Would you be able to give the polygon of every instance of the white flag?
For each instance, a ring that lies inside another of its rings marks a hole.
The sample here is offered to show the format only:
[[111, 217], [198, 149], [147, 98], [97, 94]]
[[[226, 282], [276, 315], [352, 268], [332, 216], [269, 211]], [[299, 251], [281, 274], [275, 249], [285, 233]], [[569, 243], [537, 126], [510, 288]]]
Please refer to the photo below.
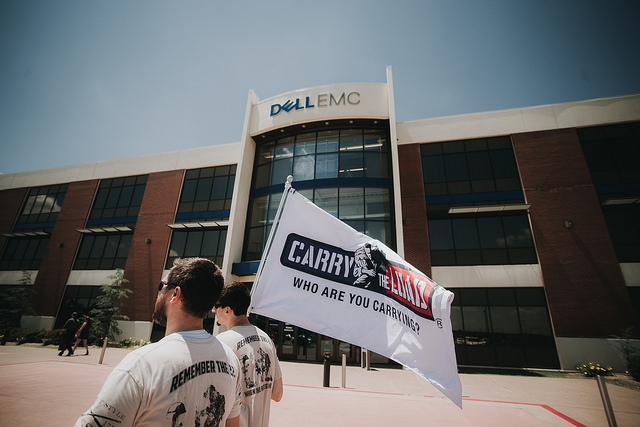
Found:
[[427, 380], [458, 406], [462, 408], [462, 390], [457, 368], [450, 317], [450, 308], [454, 295], [414, 268], [381, 242], [360, 233], [318, 207], [294, 190], [289, 188], [280, 218], [263, 257], [252, 291], [252, 312], [282, 321], [365, 348], [394, 360], [412, 370]]

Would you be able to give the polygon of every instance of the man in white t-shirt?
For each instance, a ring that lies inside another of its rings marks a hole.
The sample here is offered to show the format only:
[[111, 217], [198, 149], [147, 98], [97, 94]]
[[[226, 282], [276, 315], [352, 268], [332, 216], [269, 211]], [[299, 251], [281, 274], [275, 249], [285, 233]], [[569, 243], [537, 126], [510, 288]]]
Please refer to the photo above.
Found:
[[241, 381], [240, 363], [231, 349], [203, 329], [203, 318], [211, 311], [225, 283], [220, 270], [211, 260], [199, 258], [177, 259], [166, 278], [160, 282], [153, 318], [159, 324], [166, 327], [166, 335], [162, 340], [142, 347], [128, 354], [111, 372], [92, 407], [77, 420], [75, 427], [169, 426], [234, 427], [239, 426]]
[[267, 427], [269, 423], [270, 407], [271, 400], [280, 401], [283, 393], [282, 373], [274, 344], [265, 332], [251, 324], [247, 316], [247, 311], [251, 301], [250, 293], [246, 285], [239, 282], [226, 284], [214, 309], [219, 324], [229, 329], [215, 336], [221, 341], [229, 345], [240, 361], [242, 373], [242, 410], [240, 422], [241, 426], [258, 427]]

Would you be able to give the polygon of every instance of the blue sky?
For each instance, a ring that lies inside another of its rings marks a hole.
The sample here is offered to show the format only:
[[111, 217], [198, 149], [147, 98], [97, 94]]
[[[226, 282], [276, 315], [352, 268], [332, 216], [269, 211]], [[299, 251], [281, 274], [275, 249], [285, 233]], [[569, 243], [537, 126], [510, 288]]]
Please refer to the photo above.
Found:
[[640, 2], [636, 0], [405, 0], [241, 1], [132, 1], [0, 0], [0, 174], [63, 166], [235, 142], [240, 140], [248, 93], [252, 88], [262, 100], [289, 91], [326, 84], [358, 82], [386, 82], [386, 66], [392, 65], [397, 121], [403, 121], [640, 93]]

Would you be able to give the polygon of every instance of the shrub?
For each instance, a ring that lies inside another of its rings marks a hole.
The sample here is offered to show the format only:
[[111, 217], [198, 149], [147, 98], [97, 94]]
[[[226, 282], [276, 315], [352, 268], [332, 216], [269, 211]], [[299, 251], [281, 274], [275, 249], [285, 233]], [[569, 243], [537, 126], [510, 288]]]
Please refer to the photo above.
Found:
[[599, 363], [590, 362], [588, 363], [578, 364], [575, 369], [582, 373], [587, 377], [594, 377], [599, 375], [602, 376], [609, 376], [613, 375], [613, 368], [605, 366]]
[[140, 340], [134, 340], [134, 339], [130, 337], [123, 340], [120, 343], [122, 347], [138, 347], [143, 346], [150, 343], [148, 342], [150, 341]]
[[61, 330], [32, 329], [20, 328], [12, 328], [5, 332], [7, 342], [14, 342], [19, 345], [26, 343], [36, 343], [44, 345], [58, 345]]

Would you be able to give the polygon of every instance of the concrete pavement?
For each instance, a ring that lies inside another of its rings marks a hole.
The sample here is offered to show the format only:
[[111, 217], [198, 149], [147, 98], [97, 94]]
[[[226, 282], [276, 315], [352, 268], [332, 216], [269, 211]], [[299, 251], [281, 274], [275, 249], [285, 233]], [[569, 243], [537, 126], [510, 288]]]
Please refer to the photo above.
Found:
[[[284, 378], [284, 396], [281, 402], [272, 404], [271, 425], [275, 427], [308, 426], [485, 426], [609, 426], [595, 379], [466, 374], [460, 374], [463, 387], [463, 409], [458, 408], [430, 384], [412, 372], [404, 369], [378, 368], [368, 371], [351, 365], [346, 368], [346, 387], [342, 389], [342, 367], [331, 366], [330, 387], [323, 387], [323, 365], [281, 361]], [[91, 405], [108, 374], [130, 349], [107, 348], [102, 365], [97, 363], [102, 349], [92, 346], [90, 356], [83, 356], [84, 349], [79, 348], [76, 356], [58, 357], [56, 348], [30, 345], [0, 347], [0, 424], [4, 426], [71, 426], [80, 414]], [[618, 426], [640, 426], [640, 391], [608, 383], [607, 387]]]

